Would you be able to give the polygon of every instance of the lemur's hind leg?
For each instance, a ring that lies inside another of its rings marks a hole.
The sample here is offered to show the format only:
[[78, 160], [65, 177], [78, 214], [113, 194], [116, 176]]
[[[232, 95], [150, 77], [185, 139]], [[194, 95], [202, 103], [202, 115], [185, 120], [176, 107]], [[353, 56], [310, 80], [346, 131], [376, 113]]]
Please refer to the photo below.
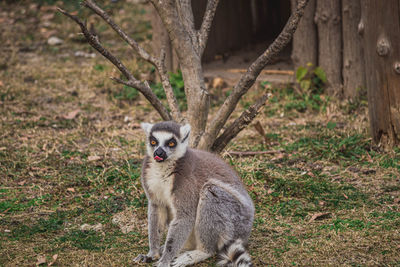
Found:
[[212, 256], [211, 254], [204, 252], [200, 250], [193, 250], [191, 251], [187, 251], [178, 256], [171, 264], [171, 267], [183, 267], [189, 265], [195, 264], [204, 260]]
[[196, 236], [203, 250], [211, 254], [216, 254], [227, 242], [241, 238], [246, 244], [250, 234], [252, 223], [252, 216], [246, 203], [238, 198], [234, 188], [224, 184], [216, 185], [212, 183], [207, 183], [203, 188], [201, 194], [197, 212], [198, 216], [196, 222]]

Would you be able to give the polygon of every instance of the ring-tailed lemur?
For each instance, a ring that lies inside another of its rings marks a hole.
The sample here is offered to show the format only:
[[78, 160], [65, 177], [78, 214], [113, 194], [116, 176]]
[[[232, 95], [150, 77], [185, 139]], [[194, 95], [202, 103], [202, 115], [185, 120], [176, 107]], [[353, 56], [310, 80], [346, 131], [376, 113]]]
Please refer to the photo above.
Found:
[[[144, 123], [140, 124], [147, 136], [147, 154], [143, 163], [141, 181], [148, 199], [148, 229], [150, 250], [147, 255], [140, 255], [135, 258], [135, 262], [150, 262], [159, 258], [155, 266], [162, 267], [191, 265], [204, 260], [217, 253], [221, 258], [219, 265], [233, 267], [243, 267], [252, 266], [251, 260], [245, 249], [251, 231], [254, 215], [254, 206], [252, 201], [235, 171], [218, 157], [208, 152], [188, 148], [190, 125], [182, 126], [174, 122], [169, 121], [155, 124]], [[164, 230], [168, 228], [165, 244], [160, 247], [160, 243]]]

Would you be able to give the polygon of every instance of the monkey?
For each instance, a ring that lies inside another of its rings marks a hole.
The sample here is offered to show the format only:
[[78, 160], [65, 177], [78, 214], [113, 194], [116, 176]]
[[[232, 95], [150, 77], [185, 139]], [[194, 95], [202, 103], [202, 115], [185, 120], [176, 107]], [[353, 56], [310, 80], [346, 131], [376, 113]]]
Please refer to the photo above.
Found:
[[[251, 259], [246, 250], [254, 219], [254, 205], [238, 175], [230, 166], [217, 156], [211, 153], [189, 147], [189, 137], [191, 128], [189, 124], [181, 125], [172, 121], [168, 121], [155, 124], [145, 123], [140, 124], [146, 135], [146, 144], [147, 154], [143, 161], [141, 180], [148, 202], [148, 225], [149, 251], [146, 255], [140, 254], [133, 261], [138, 262], [151, 262], [159, 260], [153, 265], [159, 267], [181, 267], [195, 264], [215, 255], [219, 255], [218, 266], [239, 267], [247, 267], [252, 266]], [[161, 240], [165, 230], [167, 230], [165, 244], [161, 246]]]

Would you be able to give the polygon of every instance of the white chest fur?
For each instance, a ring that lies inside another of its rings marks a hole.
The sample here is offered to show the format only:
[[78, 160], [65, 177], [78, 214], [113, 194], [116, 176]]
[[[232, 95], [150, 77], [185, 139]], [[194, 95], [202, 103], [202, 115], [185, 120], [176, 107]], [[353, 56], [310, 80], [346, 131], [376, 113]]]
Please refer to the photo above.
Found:
[[161, 163], [151, 162], [146, 176], [146, 181], [153, 201], [161, 205], [172, 207], [172, 199], [171, 194], [173, 182], [173, 175], [171, 175], [174, 167], [173, 165], [169, 165], [165, 163]]

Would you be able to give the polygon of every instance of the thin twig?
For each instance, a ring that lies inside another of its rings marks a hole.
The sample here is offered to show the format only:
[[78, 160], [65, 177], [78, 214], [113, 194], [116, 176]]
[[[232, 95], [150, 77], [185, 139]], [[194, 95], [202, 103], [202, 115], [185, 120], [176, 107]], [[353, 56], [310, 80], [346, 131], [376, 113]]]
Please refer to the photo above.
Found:
[[204, 15], [202, 24], [200, 29], [198, 32], [199, 54], [201, 57], [203, 53], [206, 46], [206, 45], [211, 27], [216, 11], [219, 1], [220, 0], [208, 0], [205, 13]]
[[124, 40], [137, 52], [140, 57], [147, 61], [155, 66], [158, 62], [158, 61], [155, 57], [151, 55], [144, 49], [133, 39], [128, 36], [113, 20], [110, 16], [93, 1], [91, 0], [86, 0], [82, 2], [82, 5], [92, 10], [93, 11], [102, 18], [105, 22], [109, 24], [112, 29]]
[[179, 108], [177, 100], [173, 91], [173, 89], [169, 80], [169, 79], [165, 63], [165, 59], [166, 55], [165, 48], [162, 48], [161, 51], [160, 59], [157, 67], [166, 96], [168, 104], [171, 109], [172, 116], [175, 121], [179, 122], [183, 122], [182, 119], [182, 115]]
[[[261, 74], [272, 75], [288, 75], [292, 76], [294, 75], [294, 71], [292, 70], [263, 70], [262, 69]], [[229, 69], [226, 71], [234, 73], [244, 73], [248, 71], [245, 69]]]
[[[219, 109], [212, 120], [202, 141], [206, 144], [210, 144], [218, 134], [237, 105], [240, 99], [250, 88], [254, 83], [262, 70], [270, 61], [273, 57], [279, 53], [290, 41], [304, 12], [305, 6], [309, 0], [301, 0], [298, 5], [297, 10], [293, 12], [282, 31], [269, 47], [251, 64], [246, 73], [243, 74], [239, 81], [234, 87], [232, 92]], [[206, 145], [202, 144], [202, 148]]]
[[239, 116], [232, 124], [228, 126], [222, 134], [216, 139], [211, 148], [211, 150], [217, 152], [221, 152], [224, 147], [240, 132], [255, 118], [261, 109], [265, 104], [269, 94], [265, 94], [257, 100], [255, 104], [252, 105]]
[[[153, 106], [164, 120], [171, 120], [171, 116], [168, 111], [157, 97], [152, 91], [148, 84], [139, 81], [135, 78], [121, 61], [117, 58], [109, 51], [103, 47], [99, 41], [98, 37], [94, 35], [88, 30], [86, 26], [79, 18], [75, 16], [70, 14], [64, 10], [58, 8], [59, 12], [65, 15], [77, 23], [80, 27], [82, 32], [89, 44], [112, 63], [115, 65], [126, 78], [128, 80], [124, 84], [135, 88], [140, 91]], [[112, 79], [121, 83], [123, 81], [116, 78]]]
[[229, 151], [225, 152], [231, 155], [238, 156], [251, 156], [258, 155], [275, 154], [285, 152], [282, 150], [268, 150], [266, 151]]

